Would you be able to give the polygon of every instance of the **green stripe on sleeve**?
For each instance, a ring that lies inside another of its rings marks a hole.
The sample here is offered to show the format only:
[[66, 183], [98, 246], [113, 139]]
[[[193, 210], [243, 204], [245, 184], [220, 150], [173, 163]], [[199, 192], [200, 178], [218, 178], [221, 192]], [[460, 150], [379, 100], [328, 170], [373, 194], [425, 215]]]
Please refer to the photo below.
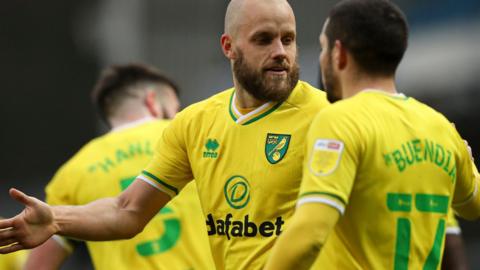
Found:
[[170, 185], [166, 183], [154, 175], [144, 170], [142, 173], [143, 174], [154, 180], [163, 186], [169, 189], [174, 192], [178, 195], [178, 189], [173, 186]]

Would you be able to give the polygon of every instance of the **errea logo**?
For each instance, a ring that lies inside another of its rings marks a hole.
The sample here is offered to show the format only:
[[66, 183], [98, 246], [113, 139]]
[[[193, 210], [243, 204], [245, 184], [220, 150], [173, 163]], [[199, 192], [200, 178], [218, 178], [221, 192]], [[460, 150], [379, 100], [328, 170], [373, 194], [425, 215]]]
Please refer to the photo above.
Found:
[[218, 157], [218, 153], [217, 150], [219, 146], [219, 144], [216, 139], [207, 139], [205, 146], [206, 151], [203, 152], [203, 157], [206, 158], [214, 158], [214, 159]]

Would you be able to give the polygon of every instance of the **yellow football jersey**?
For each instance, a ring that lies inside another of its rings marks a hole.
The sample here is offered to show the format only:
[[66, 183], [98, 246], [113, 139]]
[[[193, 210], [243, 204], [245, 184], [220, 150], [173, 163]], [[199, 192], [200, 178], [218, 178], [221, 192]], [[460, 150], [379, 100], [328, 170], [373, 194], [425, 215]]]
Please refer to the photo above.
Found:
[[[446, 224], [446, 234], [456, 234], [458, 235], [462, 233], [462, 231], [457, 219], [455, 215], [455, 211], [451, 208], [450, 210], [447, 217]], [[477, 180], [478, 179], [480, 178], [480, 177], [477, 169], [472, 160], [472, 167], [474, 171], [473, 172]]]
[[227, 90], [199, 103], [192, 105], [180, 113], [166, 129], [157, 147], [154, 159], [139, 177], [151, 183], [173, 196], [179, 192], [189, 180], [195, 178], [206, 220], [210, 242], [217, 269], [260, 269], [265, 262], [274, 241], [284, 228], [286, 222], [292, 214], [300, 185], [304, 152], [304, 144], [308, 127], [318, 111], [327, 105], [325, 93], [316, 89], [304, 82], [299, 82], [288, 99], [282, 103], [268, 103], [244, 115], [236, 108], [234, 88]]
[[13, 253], [3, 255], [0, 255], [0, 269], [5, 270], [19, 270], [23, 269], [23, 267], [26, 261], [28, 253], [28, 251], [24, 250], [20, 250], [22, 251], [17, 251]]
[[472, 165], [464, 143], [452, 125], [439, 113], [412, 98], [401, 95], [391, 95], [382, 91], [366, 90], [348, 99], [335, 103], [319, 113], [313, 122], [308, 134], [306, 156], [298, 204], [311, 203], [324, 203], [337, 209], [343, 214], [326, 243], [315, 265], [324, 269], [439, 269], [441, 261], [446, 224], [447, 213], [451, 204], [462, 202], [471, 196], [475, 189]]
[[446, 234], [455, 234], [457, 235], [461, 234], [461, 228], [459, 225], [454, 213], [453, 209], [449, 209], [449, 210], [446, 221]]
[[[185, 188], [186, 192], [169, 202], [150, 222], [140, 234], [129, 240], [102, 242], [87, 242], [87, 246], [93, 262], [95, 269], [177, 269], [181, 270], [192, 269], [212, 269], [214, 266], [210, 251], [205, 225], [195, 185], [191, 184]], [[169, 122], [158, 120], [127, 127], [112, 132], [93, 140], [85, 146], [59, 170], [46, 189], [47, 195], [47, 202], [54, 205], [65, 204], [82, 205], [101, 198], [115, 196], [127, 187], [153, 156], [153, 147]]]

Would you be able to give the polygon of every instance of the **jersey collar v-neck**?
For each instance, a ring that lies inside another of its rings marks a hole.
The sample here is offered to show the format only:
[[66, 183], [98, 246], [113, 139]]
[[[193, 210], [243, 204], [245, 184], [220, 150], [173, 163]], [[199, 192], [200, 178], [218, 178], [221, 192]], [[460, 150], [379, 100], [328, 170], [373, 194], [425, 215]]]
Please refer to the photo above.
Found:
[[263, 118], [277, 109], [283, 102], [276, 103], [272, 102], [267, 102], [253, 110], [243, 115], [236, 106], [236, 101], [235, 103], [236, 98], [235, 89], [230, 97], [229, 107], [229, 111], [230, 115], [234, 121], [238, 124], [243, 125], [247, 125], [252, 123]]

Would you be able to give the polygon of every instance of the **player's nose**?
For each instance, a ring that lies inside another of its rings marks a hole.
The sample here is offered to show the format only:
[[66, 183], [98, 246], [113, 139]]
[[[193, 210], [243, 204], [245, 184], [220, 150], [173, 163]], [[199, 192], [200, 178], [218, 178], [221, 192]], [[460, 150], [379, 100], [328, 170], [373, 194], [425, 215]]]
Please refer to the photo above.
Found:
[[287, 56], [287, 51], [285, 47], [285, 44], [280, 40], [282, 39], [276, 39], [272, 44], [272, 58], [276, 58], [274, 59], [281, 58], [286, 58]]

